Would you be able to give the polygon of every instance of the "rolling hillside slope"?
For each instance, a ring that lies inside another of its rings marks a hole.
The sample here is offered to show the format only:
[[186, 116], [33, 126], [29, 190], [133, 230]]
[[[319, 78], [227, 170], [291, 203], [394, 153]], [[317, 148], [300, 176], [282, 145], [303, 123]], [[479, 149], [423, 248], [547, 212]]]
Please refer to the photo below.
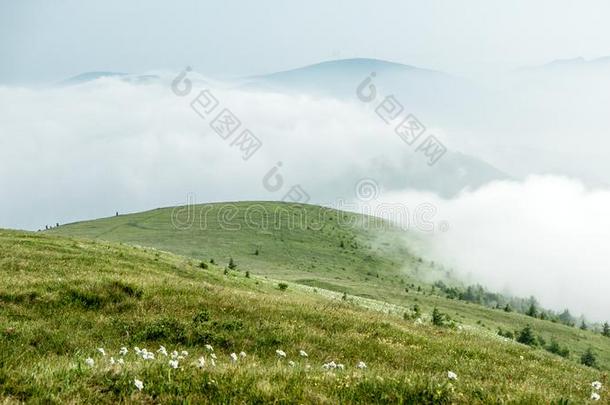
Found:
[[[367, 223], [358, 215], [310, 205], [297, 205], [262, 202], [199, 205], [188, 207], [158, 209], [146, 212], [66, 225], [48, 231], [52, 233], [150, 246], [155, 248], [206, 261], [212, 259], [220, 265], [227, 265], [232, 256], [240, 268], [254, 273], [293, 281], [310, 278], [329, 284], [339, 281], [342, 288], [351, 280], [355, 286], [366, 285], [368, 290], [376, 285], [386, 288], [386, 279], [396, 281], [400, 279], [416, 281], [419, 273], [428, 274], [433, 271], [429, 263], [420, 263], [418, 255], [408, 249], [403, 239], [407, 235], [388, 225], [372, 219]], [[381, 274], [385, 279], [374, 280]], [[437, 269], [437, 277], [443, 276]]]
[[[277, 282], [212, 265], [201, 268], [197, 261], [148, 248], [38, 234], [0, 230], [0, 397], [1, 401], [116, 403], [189, 401], [199, 403], [313, 402], [318, 403], [356, 402], [459, 403], [518, 403], [583, 403], [591, 396], [591, 381], [605, 379], [602, 373], [514, 343], [488, 337], [466, 329], [444, 328], [402, 319], [371, 308], [373, 301], [360, 298], [340, 299], [342, 295], [292, 284], [280, 289]], [[230, 353], [245, 353], [232, 361]], [[605, 401], [606, 386], [599, 391]], [[158, 348], [162, 345], [167, 348], [167, 356]], [[458, 376], [450, 380], [449, 370]], [[214, 360], [207, 344], [213, 346]], [[127, 354], [118, 353], [124, 345]]]
[[209, 263], [212, 259], [220, 267], [228, 266], [231, 257], [237, 265], [236, 271], [328, 290], [387, 303], [386, 311], [411, 316], [415, 305], [420, 308], [424, 321], [436, 307], [464, 327], [499, 340], [498, 329], [515, 332], [530, 324], [536, 335], [548, 343], [554, 340], [571, 351], [569, 357], [576, 363], [588, 348], [593, 348], [602, 369], [610, 370], [610, 339], [593, 332], [497, 309], [449, 298], [433, 286], [432, 282], [439, 279], [450, 285], [459, 286], [460, 282], [451, 271], [424, 258], [425, 246], [413, 235], [373, 218], [316, 206], [266, 202], [241, 202], [158, 209], [152, 211], [66, 225], [53, 229], [48, 233], [119, 242], [152, 247]]

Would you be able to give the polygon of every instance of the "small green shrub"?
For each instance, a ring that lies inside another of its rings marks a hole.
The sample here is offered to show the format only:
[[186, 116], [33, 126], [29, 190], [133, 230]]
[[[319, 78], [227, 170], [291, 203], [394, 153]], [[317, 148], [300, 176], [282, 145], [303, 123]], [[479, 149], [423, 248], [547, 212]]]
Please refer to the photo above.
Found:
[[536, 346], [537, 342], [537, 340], [530, 325], [526, 325], [518, 334], [517, 338], [517, 342], [530, 346]]
[[515, 334], [511, 331], [509, 330], [505, 330], [500, 327], [499, 329], [498, 327], [498, 335], [512, 340], [515, 338]]
[[446, 315], [442, 313], [437, 309], [439, 308], [434, 307], [432, 314], [432, 324], [436, 326], [445, 326], [446, 316]]
[[597, 357], [590, 347], [582, 354], [581, 359], [581, 364], [582, 364], [589, 367], [596, 368], [597, 368]]
[[63, 296], [63, 302], [64, 304], [77, 306], [89, 310], [98, 310], [110, 305], [117, 306], [130, 298], [139, 299], [143, 296], [143, 289], [116, 280], [99, 285], [85, 286], [81, 288], [71, 288]]
[[210, 320], [210, 315], [208, 309], [204, 309], [200, 311], [193, 317], [193, 323], [195, 324], [199, 324], [207, 322]]
[[570, 351], [567, 347], [563, 347], [554, 339], [552, 339], [550, 344], [545, 349], [551, 353], [558, 355], [565, 358], [569, 358], [570, 352]]
[[145, 323], [136, 334], [135, 341], [158, 341], [176, 343], [186, 343], [186, 329], [180, 322], [174, 319], [164, 318]]

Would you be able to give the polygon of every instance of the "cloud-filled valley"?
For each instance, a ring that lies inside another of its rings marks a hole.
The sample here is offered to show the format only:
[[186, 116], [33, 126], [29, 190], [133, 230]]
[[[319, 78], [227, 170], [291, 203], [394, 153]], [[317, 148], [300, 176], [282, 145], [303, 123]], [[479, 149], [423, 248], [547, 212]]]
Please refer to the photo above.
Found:
[[[354, 198], [354, 186], [361, 177], [374, 178], [382, 190], [378, 201], [398, 201], [414, 207], [415, 201], [433, 203], [439, 217], [449, 222], [450, 230], [427, 237], [435, 257], [476, 282], [521, 295], [536, 294], [544, 304], [557, 310], [567, 307], [601, 320], [610, 302], [604, 293], [610, 256], [600, 242], [610, 238], [610, 220], [606, 212], [610, 202], [610, 192], [602, 187], [591, 187], [577, 178], [549, 172], [506, 173], [493, 167], [511, 158], [509, 154], [494, 161], [492, 154], [479, 159], [476, 151], [493, 150], [493, 137], [427, 122], [427, 132], [437, 134], [450, 150], [436, 166], [428, 166], [423, 155], [408, 146], [375, 114], [374, 107], [362, 103], [355, 97], [335, 97], [217, 85], [212, 88], [214, 96], [263, 142], [263, 147], [250, 159], [244, 162], [239, 150], [213, 132], [208, 123], [191, 109], [190, 103], [203, 82], [186, 98], [174, 95], [167, 80], [138, 85], [115, 78], [105, 78], [72, 86], [41, 88], [0, 87], [0, 135], [1, 185], [0, 222], [3, 226], [35, 230], [54, 224], [185, 203], [188, 194], [194, 194], [198, 202], [248, 200], [280, 200], [291, 185], [300, 184], [312, 198], [310, 202], [328, 205]], [[264, 188], [261, 180], [279, 161], [285, 183], [283, 189], [271, 192]], [[469, 140], [479, 135], [483, 146], [472, 147]]]

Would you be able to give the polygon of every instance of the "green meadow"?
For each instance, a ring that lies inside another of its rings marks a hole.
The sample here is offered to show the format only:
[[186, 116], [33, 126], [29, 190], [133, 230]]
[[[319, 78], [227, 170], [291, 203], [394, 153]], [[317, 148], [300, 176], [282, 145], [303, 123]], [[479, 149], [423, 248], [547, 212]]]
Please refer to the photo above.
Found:
[[[0, 397], [3, 402], [88, 403], [458, 403], [586, 403], [591, 396], [593, 380], [604, 385], [597, 393], [607, 402], [607, 371], [610, 366], [610, 339], [598, 333], [448, 297], [433, 284], [441, 278], [448, 286], [463, 287], [456, 274], [426, 258], [426, 240], [375, 219], [315, 206], [274, 203], [233, 203], [162, 209], [66, 225], [41, 233], [0, 230]], [[529, 324], [539, 339], [557, 342], [571, 351], [565, 358], [551, 353], [541, 345], [531, 347], [498, 335], [498, 328], [517, 332]], [[580, 365], [580, 356], [589, 348], [597, 356], [598, 368]], [[431, 315], [436, 307], [442, 322]]]

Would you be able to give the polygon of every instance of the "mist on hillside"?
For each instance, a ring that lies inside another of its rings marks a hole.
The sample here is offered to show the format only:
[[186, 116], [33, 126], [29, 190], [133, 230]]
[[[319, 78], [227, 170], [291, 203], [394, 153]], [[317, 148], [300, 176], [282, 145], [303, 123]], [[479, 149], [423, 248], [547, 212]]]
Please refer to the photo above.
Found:
[[423, 230], [412, 217], [409, 223], [402, 218], [387, 216], [398, 225], [418, 234], [422, 241], [420, 252], [429, 260], [434, 260], [457, 272], [457, 278], [468, 283], [479, 283], [492, 290], [522, 297], [535, 296], [544, 307], [559, 311], [567, 308], [575, 315], [585, 314], [589, 319], [600, 321], [607, 319], [607, 311], [610, 306], [610, 298], [606, 292], [610, 281], [608, 269], [610, 254], [601, 241], [610, 239], [610, 219], [605, 213], [610, 203], [610, 191], [590, 189], [577, 180], [555, 176], [531, 176], [522, 181], [503, 181], [491, 183], [475, 191], [467, 191], [452, 199], [443, 199], [433, 194], [411, 191], [383, 193], [372, 206], [400, 202], [411, 210], [421, 204], [430, 204], [435, 210], [425, 217], [425, 222], [434, 226], [429, 231]]

